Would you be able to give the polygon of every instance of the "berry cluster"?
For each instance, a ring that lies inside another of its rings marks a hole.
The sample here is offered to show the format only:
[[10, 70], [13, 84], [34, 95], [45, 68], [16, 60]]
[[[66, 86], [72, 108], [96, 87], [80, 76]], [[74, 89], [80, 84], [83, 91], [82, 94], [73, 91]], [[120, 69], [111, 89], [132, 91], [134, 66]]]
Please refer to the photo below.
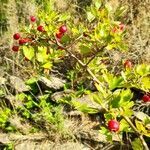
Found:
[[113, 33], [122, 32], [125, 30], [125, 26], [122, 22], [121, 24], [120, 22], [119, 27], [117, 27], [115, 26], [112, 30]]
[[[14, 52], [18, 52], [20, 47], [20, 46], [24, 45], [28, 43], [29, 44], [30, 42], [33, 46], [34, 42], [33, 39], [34, 41], [34, 39], [26, 37], [27, 38], [21, 37], [20, 33], [16, 33], [13, 35], [13, 39], [16, 41], [18, 41], [17, 44], [13, 45], [12, 48], [12, 49]], [[66, 25], [61, 25], [63, 26], [60, 26], [57, 33], [56, 32], [56, 37], [59, 43], [61, 40], [61, 39], [67, 31], [67, 29]], [[36, 30], [39, 32], [44, 33], [42, 32], [46, 32], [44, 28], [44, 26], [40, 25], [38, 26], [37, 26]], [[35, 23], [37, 19], [36, 18], [35, 16], [30, 16], [30, 21], [31, 23]], [[60, 46], [59, 49], [62, 49]]]
[[[18, 41], [17, 45], [13, 45], [12, 48], [12, 49], [14, 52], [18, 52], [19, 50], [19, 46], [22, 45], [26, 44], [27, 43], [32, 42], [32, 39], [29, 38], [25, 38], [21, 37], [20, 33], [15, 33], [13, 36], [14, 41], [15, 40], [19, 40]], [[31, 22], [35, 22], [36, 21], [36, 17], [34, 16], [30, 16], [30, 20]]]
[[57, 33], [56, 34], [57, 39], [60, 43], [61, 39], [67, 31], [67, 27], [64, 25], [63, 25], [59, 28], [59, 32]]

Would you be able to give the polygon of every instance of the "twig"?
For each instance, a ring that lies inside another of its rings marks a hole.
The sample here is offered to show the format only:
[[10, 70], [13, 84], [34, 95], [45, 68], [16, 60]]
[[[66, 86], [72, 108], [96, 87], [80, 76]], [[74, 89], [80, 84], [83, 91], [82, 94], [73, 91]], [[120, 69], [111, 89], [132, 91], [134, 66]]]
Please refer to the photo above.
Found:
[[[77, 62], [83, 67], [84, 67], [89, 74], [93, 79], [93, 80], [102, 86], [104, 85], [99, 81], [99, 80], [93, 73], [88, 66], [85, 65], [87, 64], [85, 64], [78, 58], [70, 51], [68, 49], [74, 44], [72, 44], [69, 46], [65, 47], [60, 43], [58, 42], [57, 38], [55, 38], [56, 40], [57, 45], [61, 47], [68, 53], [69, 53], [69, 55], [75, 59], [76, 59]], [[82, 36], [79, 36], [75, 41], [79, 40]]]
[[100, 51], [101, 53], [101, 49], [102, 51], [106, 46], [107, 45], [103, 45], [100, 49], [97, 50], [93, 56], [92, 58], [91, 56], [91, 58], [86, 64], [87, 67], [88, 65], [96, 56]]
[[[69, 48], [74, 44], [69, 45], [71, 46], [65, 47], [60, 43], [59, 42], [55, 36], [56, 42], [57, 45], [62, 47], [65, 51], [69, 53], [71, 57], [75, 58], [76, 60], [82, 67], [87, 67], [85, 68], [86, 70], [93, 79], [93, 80], [102, 86], [104, 85], [99, 81], [99, 80], [93, 73], [87, 65], [85, 64], [72, 53], [67, 49]], [[123, 117], [135, 132], [138, 136], [145, 150], [149, 150], [149, 149], [143, 137], [134, 125], [129, 118], [123, 115], [122, 115]], [[93, 60], [95, 57], [97, 55], [94, 55], [94, 58], [92, 57]], [[101, 47], [103, 48], [106, 46]], [[80, 38], [81, 37], [77, 38], [80, 39]]]
[[138, 136], [145, 150], [149, 150], [149, 149], [143, 137], [139, 132], [135, 126], [133, 124], [129, 118], [125, 116], [122, 117], [126, 120], [127, 124], [128, 123]]

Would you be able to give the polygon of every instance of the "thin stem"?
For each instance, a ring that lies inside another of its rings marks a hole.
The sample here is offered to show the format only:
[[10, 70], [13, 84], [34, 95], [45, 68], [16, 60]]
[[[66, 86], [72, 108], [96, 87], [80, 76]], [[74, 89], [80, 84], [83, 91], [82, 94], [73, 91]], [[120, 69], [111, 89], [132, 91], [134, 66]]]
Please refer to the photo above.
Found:
[[145, 150], [149, 150], [149, 149], [143, 137], [134, 125], [128, 117], [124, 116], [123, 117], [126, 121], [128, 123], [138, 136]]
[[95, 52], [95, 53], [91, 58], [86, 64], [86, 66], [96, 57], [99, 52], [101, 52], [101, 50], [103, 50], [106, 46], [107, 45], [103, 45], [100, 49]]
[[[71, 46], [65, 47], [60, 43], [59, 42], [55, 36], [56, 42], [57, 45], [62, 47], [65, 51], [69, 53], [71, 57], [75, 58], [78, 63], [83, 67], [85, 67], [86, 70], [93, 79], [93, 80], [99, 84], [103, 87], [103, 85], [99, 80], [93, 73], [90, 69], [91, 68], [87, 68], [89, 67], [85, 64], [73, 54], [72, 55], [72, 51], [71, 53], [68, 49], [69, 48], [74, 44], [69, 45]], [[128, 117], [122, 115], [123, 117], [131, 127], [138, 136], [145, 150], [149, 150], [149, 149], [143, 137], [131, 121]], [[76, 38], [78, 39], [74, 41], [76, 41], [82, 37], [81, 35], [79, 38]], [[96, 57], [92, 58], [93, 59]], [[105, 107], [104, 109], [106, 110]]]

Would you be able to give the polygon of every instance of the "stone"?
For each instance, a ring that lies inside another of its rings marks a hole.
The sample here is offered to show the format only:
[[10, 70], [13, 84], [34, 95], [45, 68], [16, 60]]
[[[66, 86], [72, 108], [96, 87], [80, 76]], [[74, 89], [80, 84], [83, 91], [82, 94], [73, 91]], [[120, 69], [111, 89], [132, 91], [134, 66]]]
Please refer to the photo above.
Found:
[[8, 144], [12, 142], [14, 143], [14, 149], [17, 150], [29, 150], [33, 149], [38, 150], [71, 150], [91, 150], [88, 147], [78, 142], [72, 142], [70, 141], [62, 143], [55, 143], [49, 140], [47, 137], [40, 134], [35, 134], [26, 136], [26, 135], [7, 134], [1, 134], [0, 137], [0, 142], [7, 145]]
[[7, 79], [6, 79], [2, 77], [0, 77], [0, 85], [2, 85], [6, 84]]
[[55, 91], [59, 90], [63, 88], [65, 83], [66, 83], [66, 81], [57, 77], [53, 76], [49, 76], [51, 77], [49, 79], [45, 77], [41, 76], [43, 77], [40, 77], [38, 81], [42, 88], [47, 90], [51, 89], [49, 90], [55, 90]]
[[25, 92], [30, 90], [24, 82], [23, 80], [18, 77], [14, 76], [10, 76], [9, 80], [10, 78], [10, 83], [13, 88], [19, 92]]

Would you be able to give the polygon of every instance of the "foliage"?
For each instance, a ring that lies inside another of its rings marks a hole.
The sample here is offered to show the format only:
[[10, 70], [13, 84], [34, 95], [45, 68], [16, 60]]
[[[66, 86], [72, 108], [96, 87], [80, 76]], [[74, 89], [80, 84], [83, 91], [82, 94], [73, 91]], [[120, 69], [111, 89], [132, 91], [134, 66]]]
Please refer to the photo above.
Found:
[[[45, 70], [51, 71], [55, 63], [62, 62], [64, 57], [69, 56], [77, 61], [73, 71], [69, 70], [68, 77], [71, 82], [70, 86], [68, 83], [65, 88], [71, 87], [75, 92], [70, 95], [70, 100], [66, 99], [62, 100], [69, 104], [82, 112], [91, 114], [98, 113], [100, 110], [93, 108], [87, 104], [80, 104], [76, 99], [84, 95], [89, 95], [93, 101], [103, 108], [105, 126], [101, 128], [100, 132], [106, 135], [107, 139], [112, 141], [113, 132], [109, 130], [107, 125], [110, 120], [117, 120], [120, 125], [119, 131], [116, 132], [120, 138], [125, 131], [130, 134], [134, 132], [137, 137], [131, 144], [135, 149], [138, 142], [146, 149], [148, 149], [143, 136], [150, 137], [147, 127], [149, 124], [149, 116], [146, 116], [144, 120], [139, 121], [134, 114], [132, 108], [135, 102], [133, 89], [137, 89], [138, 91], [142, 91], [142, 94], [149, 94], [150, 86], [150, 66], [146, 64], [136, 64], [132, 66], [130, 61], [130, 65], [120, 65], [121, 70], [116, 73], [111, 71], [107, 65], [103, 61], [108, 57], [106, 52], [116, 50], [123, 52], [127, 50], [127, 47], [124, 38], [126, 34], [125, 26], [119, 19], [123, 14], [125, 9], [123, 7], [119, 8], [114, 11], [110, 4], [108, 2], [94, 0], [91, 5], [86, 8], [85, 12], [85, 16], [76, 22], [69, 12], [61, 13], [57, 12], [52, 5], [48, 5], [43, 11], [41, 10], [38, 14], [39, 20], [36, 22], [31, 22], [21, 30], [24, 43], [18, 42], [20, 48], [18, 52], [20, 56], [20, 61], [25, 58], [32, 65], [34, 70], [41, 74], [43, 74]], [[17, 111], [23, 118], [32, 120], [35, 124], [43, 123], [47, 124], [55, 125], [57, 129], [62, 129], [63, 123], [60, 106], [54, 107], [50, 102], [50, 94], [45, 93], [37, 98], [30, 94], [20, 93], [22, 94], [17, 95], [18, 99], [22, 102], [22, 106], [17, 108]], [[97, 93], [93, 93], [92, 91], [88, 91], [84, 85], [87, 80], [92, 80], [97, 91]], [[31, 88], [36, 86], [31, 80], [27, 82]], [[9, 111], [6, 118], [3, 118], [5, 127], [9, 114]], [[67, 28], [63, 33], [60, 30], [63, 25]], [[43, 28], [39, 30], [39, 26]], [[135, 119], [131, 118], [135, 117]]]

